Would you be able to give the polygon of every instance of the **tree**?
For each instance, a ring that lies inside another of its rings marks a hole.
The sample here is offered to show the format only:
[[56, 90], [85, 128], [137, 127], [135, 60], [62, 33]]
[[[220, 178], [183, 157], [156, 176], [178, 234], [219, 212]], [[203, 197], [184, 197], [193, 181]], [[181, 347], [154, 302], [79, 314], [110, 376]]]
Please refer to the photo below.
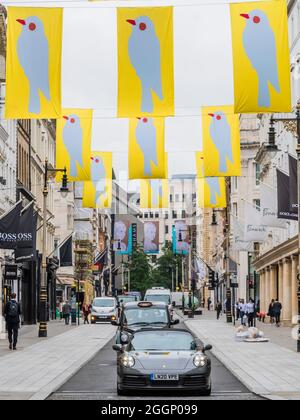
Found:
[[159, 257], [155, 266], [152, 272], [153, 285], [167, 288], [171, 289], [172, 285], [172, 270], [173, 274], [174, 283], [175, 285], [175, 280], [176, 266], [177, 264], [178, 274], [178, 278], [181, 278], [181, 256], [173, 254], [172, 245], [168, 240], [163, 248], [163, 254]]
[[145, 254], [142, 248], [138, 245], [133, 251], [131, 258], [129, 262], [125, 264], [125, 267], [129, 269], [130, 273], [130, 286], [131, 290], [139, 291], [143, 293], [149, 288], [152, 287], [151, 266], [149, 261], [149, 257]]

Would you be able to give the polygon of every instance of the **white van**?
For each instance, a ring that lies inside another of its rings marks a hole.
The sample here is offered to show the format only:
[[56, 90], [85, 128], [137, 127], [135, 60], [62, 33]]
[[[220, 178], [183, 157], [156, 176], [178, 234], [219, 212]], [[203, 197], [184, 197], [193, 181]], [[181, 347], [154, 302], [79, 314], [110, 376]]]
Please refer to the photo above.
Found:
[[145, 301], [158, 302], [163, 302], [167, 304], [168, 305], [171, 319], [172, 319], [173, 315], [173, 308], [171, 300], [171, 293], [170, 289], [168, 289], [161, 287], [154, 287], [152, 288], [147, 290], [145, 294], [144, 299]]
[[171, 299], [172, 303], [175, 302], [175, 307], [182, 308], [183, 292], [172, 292], [171, 295]]
[[117, 300], [113, 297], [98, 297], [93, 299], [91, 314], [91, 323], [94, 324], [97, 322], [107, 322], [116, 321], [118, 318], [118, 311]]

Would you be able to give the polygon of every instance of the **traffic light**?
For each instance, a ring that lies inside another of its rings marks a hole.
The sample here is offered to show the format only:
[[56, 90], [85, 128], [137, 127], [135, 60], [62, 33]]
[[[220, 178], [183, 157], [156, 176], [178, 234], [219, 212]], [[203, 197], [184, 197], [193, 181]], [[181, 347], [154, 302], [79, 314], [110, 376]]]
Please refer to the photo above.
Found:
[[207, 289], [211, 290], [214, 290], [215, 288], [215, 272], [209, 269], [209, 288]]

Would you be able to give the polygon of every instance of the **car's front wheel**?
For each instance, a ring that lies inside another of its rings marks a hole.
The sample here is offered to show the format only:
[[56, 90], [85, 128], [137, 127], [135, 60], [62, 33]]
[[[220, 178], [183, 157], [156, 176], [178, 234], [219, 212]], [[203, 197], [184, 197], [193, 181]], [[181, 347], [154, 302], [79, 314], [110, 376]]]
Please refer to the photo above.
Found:
[[122, 390], [119, 388], [119, 385], [117, 385], [117, 395], [121, 396], [125, 396], [128, 395], [128, 391]]

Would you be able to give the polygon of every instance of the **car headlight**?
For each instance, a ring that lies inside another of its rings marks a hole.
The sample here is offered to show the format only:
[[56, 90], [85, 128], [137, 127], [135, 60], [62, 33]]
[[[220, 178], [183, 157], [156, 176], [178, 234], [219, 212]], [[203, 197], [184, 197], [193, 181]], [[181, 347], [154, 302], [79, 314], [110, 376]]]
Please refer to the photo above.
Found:
[[130, 368], [134, 366], [135, 364], [135, 360], [132, 356], [127, 354], [123, 354], [120, 359], [121, 359], [121, 363], [123, 367], [128, 367]]
[[197, 367], [204, 367], [206, 365], [207, 361], [207, 357], [203, 355], [199, 354], [196, 354], [193, 360], [193, 364]]

